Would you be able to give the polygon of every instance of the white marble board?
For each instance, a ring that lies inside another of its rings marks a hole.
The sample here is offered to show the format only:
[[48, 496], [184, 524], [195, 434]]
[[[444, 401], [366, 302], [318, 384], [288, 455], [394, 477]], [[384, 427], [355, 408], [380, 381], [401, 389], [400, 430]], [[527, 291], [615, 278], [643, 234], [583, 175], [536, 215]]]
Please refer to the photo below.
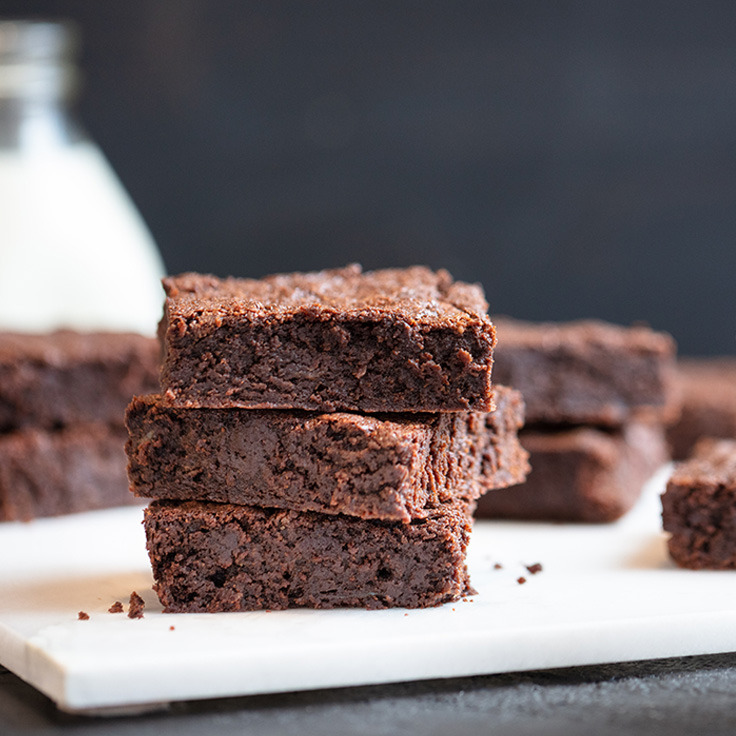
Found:
[[[63, 710], [86, 712], [133, 710], [171, 701], [461, 676], [730, 651], [736, 651], [736, 573], [679, 571], [668, 559], [660, 521], [659, 497], [666, 473], [665, 468], [649, 484], [638, 506], [619, 522], [603, 526], [496, 522], [476, 522], [469, 554], [470, 574], [478, 595], [436, 609], [371, 611], [355, 610], [262, 612], [222, 614], [164, 614], [152, 590], [139, 506], [0, 526], [0, 663], [50, 697]], [[135, 589], [147, 604], [141, 620], [107, 612], [114, 600], [126, 603]], [[541, 573], [530, 575], [524, 566], [539, 562], [544, 567]], [[78, 620], [78, 611], [89, 613], [89, 620]]]

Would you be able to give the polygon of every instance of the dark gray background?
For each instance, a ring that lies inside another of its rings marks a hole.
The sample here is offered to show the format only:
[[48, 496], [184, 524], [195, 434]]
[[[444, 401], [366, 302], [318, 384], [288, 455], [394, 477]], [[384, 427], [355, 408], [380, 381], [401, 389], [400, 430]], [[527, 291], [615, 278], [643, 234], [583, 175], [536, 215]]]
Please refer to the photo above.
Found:
[[456, 277], [483, 283], [493, 312], [538, 320], [594, 316], [622, 323], [641, 320], [675, 335], [682, 354], [736, 353], [736, 4], [729, 0], [695, 3], [642, 1], [434, 2], [241, 2], [236, 0], [114, 1], [0, 0], [1, 15], [41, 15], [76, 18], [83, 30], [86, 85], [80, 113], [139, 206], [160, 247], [169, 271], [196, 270], [253, 277], [280, 270], [323, 268], [357, 261], [368, 267], [421, 263], [447, 267]]

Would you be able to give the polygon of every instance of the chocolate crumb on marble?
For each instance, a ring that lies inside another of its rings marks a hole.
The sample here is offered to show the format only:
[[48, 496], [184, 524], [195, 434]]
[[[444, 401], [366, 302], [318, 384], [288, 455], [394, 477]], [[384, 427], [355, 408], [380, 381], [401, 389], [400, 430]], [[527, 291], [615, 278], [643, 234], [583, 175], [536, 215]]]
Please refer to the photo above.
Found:
[[143, 618], [143, 612], [145, 604], [142, 598], [134, 590], [130, 595], [128, 615], [128, 618], [135, 619]]

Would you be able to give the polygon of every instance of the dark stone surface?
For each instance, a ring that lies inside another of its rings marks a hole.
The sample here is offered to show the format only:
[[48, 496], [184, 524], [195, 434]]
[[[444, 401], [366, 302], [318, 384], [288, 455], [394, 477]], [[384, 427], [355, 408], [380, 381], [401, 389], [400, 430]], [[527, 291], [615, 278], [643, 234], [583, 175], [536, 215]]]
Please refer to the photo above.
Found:
[[649, 736], [674, 736], [693, 733], [729, 736], [736, 731], [736, 711], [733, 706], [736, 689], [736, 653], [480, 677], [170, 704], [165, 710], [135, 716], [94, 718], [62, 714], [46, 698], [6, 671], [0, 674], [0, 731], [5, 736], [80, 736], [90, 734], [105, 736], [191, 736], [224, 734], [301, 736], [305, 734], [387, 736], [416, 734], [424, 736], [491, 733], [495, 736], [520, 736], [528, 734], [571, 736], [642, 734]]

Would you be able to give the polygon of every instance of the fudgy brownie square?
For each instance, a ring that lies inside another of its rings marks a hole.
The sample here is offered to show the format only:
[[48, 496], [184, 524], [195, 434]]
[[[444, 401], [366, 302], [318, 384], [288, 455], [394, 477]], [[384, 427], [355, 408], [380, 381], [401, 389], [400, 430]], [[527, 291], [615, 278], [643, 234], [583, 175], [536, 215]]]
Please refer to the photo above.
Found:
[[141, 502], [129, 493], [126, 472], [126, 460], [124, 450], [125, 430], [104, 424], [81, 424], [55, 431], [48, 431], [28, 428], [0, 435], [0, 521], [26, 521], [34, 518], [74, 513]]
[[530, 454], [531, 470], [525, 482], [510, 489], [490, 492], [479, 499], [475, 517], [546, 521], [587, 522], [610, 522], [620, 517], [631, 508], [640, 495], [643, 486], [656, 469], [665, 463], [668, 458], [664, 429], [661, 424], [632, 421], [619, 428], [607, 430], [593, 427], [526, 429], [520, 433], [521, 444]]
[[51, 429], [78, 423], [101, 422], [122, 426], [124, 410], [134, 394], [157, 391], [160, 349], [155, 339], [131, 333], [84, 333], [66, 330], [45, 334], [0, 333], [0, 433], [22, 428]]
[[496, 337], [481, 287], [454, 281], [446, 271], [434, 271], [421, 267], [363, 272], [358, 265], [341, 269], [277, 275], [258, 280], [187, 274], [163, 279], [167, 296], [159, 334], [163, 344], [162, 389], [170, 403], [183, 407], [285, 409], [375, 412], [491, 411], [491, 358]]
[[523, 422], [523, 403], [519, 392], [499, 386], [493, 388], [497, 409], [491, 414], [469, 413], [367, 415], [339, 412], [332, 413], [239, 409], [183, 409], [166, 405], [158, 395], [135, 398], [125, 415], [130, 436], [126, 448], [131, 489], [135, 494], [152, 498], [210, 501], [407, 521], [425, 516], [429, 508], [455, 498], [475, 499], [485, 490], [523, 481], [528, 468], [526, 452], [519, 445], [517, 433]]
[[678, 420], [668, 428], [668, 437], [673, 458], [679, 461], [688, 457], [699, 439], [707, 437], [736, 438], [736, 357], [723, 356], [716, 358], [683, 358], [678, 361], [677, 370], [677, 383], [682, 402], [681, 412]]
[[468, 591], [469, 579], [464, 559], [470, 531], [470, 520], [464, 509], [450, 505], [437, 508], [427, 518], [409, 523], [362, 519], [354, 517], [192, 501], [154, 501], [145, 511], [145, 530], [155, 583], [154, 587], [166, 612], [218, 612], [299, 607], [330, 608], [346, 606], [374, 608], [435, 606], [456, 599]]
[[671, 533], [667, 543], [670, 555], [679, 567], [694, 569], [736, 569], [736, 439], [704, 438], [697, 443], [690, 458], [676, 464], [662, 499], [664, 530]]
[[526, 406], [526, 423], [560, 423], [617, 426], [633, 418], [662, 421], [675, 419], [678, 408], [678, 396], [675, 387], [675, 342], [668, 334], [641, 327], [624, 327], [594, 320], [559, 323], [535, 323], [499, 317], [494, 319], [499, 341], [494, 357], [494, 382], [512, 386], [522, 392]]

